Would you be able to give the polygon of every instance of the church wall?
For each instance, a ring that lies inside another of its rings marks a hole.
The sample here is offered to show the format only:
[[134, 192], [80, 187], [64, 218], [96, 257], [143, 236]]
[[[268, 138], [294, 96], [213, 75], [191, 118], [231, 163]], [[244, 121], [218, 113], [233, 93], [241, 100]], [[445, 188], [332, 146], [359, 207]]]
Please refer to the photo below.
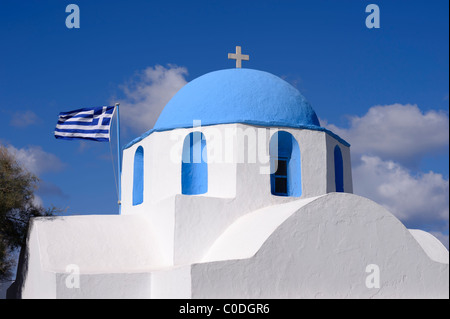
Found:
[[[122, 185], [122, 213], [128, 214], [146, 211], [158, 202], [181, 193], [181, 175], [182, 153], [184, 139], [191, 131], [199, 130], [205, 135], [208, 163], [208, 191], [203, 196], [225, 198], [233, 198], [236, 193], [236, 165], [232, 159], [221, 159], [227, 155], [226, 137], [234, 134], [234, 125], [218, 125], [191, 129], [180, 129], [162, 132], [155, 132], [123, 152]], [[139, 146], [144, 147], [144, 199], [143, 204], [132, 206], [134, 153]]]
[[67, 287], [66, 282], [69, 278], [67, 273], [56, 273], [56, 283], [57, 299], [147, 299], [151, 298], [151, 286], [152, 288], [151, 272], [145, 273], [114, 273], [92, 274], [79, 274], [79, 287]]
[[[303, 193], [301, 197], [295, 197], [275, 196], [271, 194], [270, 177], [270, 160], [255, 160], [256, 146], [260, 140], [261, 146], [268, 156], [270, 139], [279, 129], [275, 128], [266, 128], [237, 124], [235, 138], [235, 158], [237, 162], [236, 185], [236, 195], [235, 199], [180, 195], [176, 197], [175, 215], [174, 264], [182, 264], [197, 261], [201, 259], [219, 235], [238, 218], [259, 208], [291, 201], [325, 194], [327, 188], [326, 173], [326, 132], [279, 128], [292, 134], [298, 142], [301, 152], [302, 174], [302, 183]], [[254, 143], [247, 142], [254, 139]], [[244, 156], [241, 152], [248, 152]]]
[[[403, 224], [383, 207], [365, 198], [345, 193], [332, 193], [321, 197], [301, 207], [271, 233], [259, 250], [251, 258], [192, 264], [192, 298], [399, 298], [449, 298], [449, 264], [436, 262], [430, 259]], [[249, 228], [242, 245], [248, 245], [258, 234], [258, 230]], [[374, 265], [379, 269], [379, 288], [366, 283], [374, 278]]]
[[191, 265], [182, 266], [154, 271], [152, 273], [151, 297], [154, 299], [187, 299], [191, 298]]
[[[326, 157], [326, 152], [325, 137], [326, 133], [318, 131], [305, 130], [288, 128], [262, 128], [260, 127], [239, 125], [245, 131], [251, 129], [256, 131], [255, 135], [261, 137], [264, 141], [263, 152], [266, 152], [266, 163], [263, 159], [257, 163], [253, 164], [250, 163], [238, 164], [238, 180], [237, 184], [238, 194], [245, 194], [247, 197], [251, 192], [252, 198], [266, 202], [272, 197], [279, 197], [271, 194], [269, 162], [269, 145], [271, 137], [278, 131], [284, 131], [290, 133], [296, 140], [300, 148], [301, 164], [301, 175], [302, 191], [301, 198], [311, 197], [325, 194], [327, 190]], [[258, 146], [263, 145], [258, 138]], [[246, 149], [240, 145], [239, 150]], [[244, 139], [240, 138], [241, 144]], [[252, 153], [251, 148], [248, 152]], [[264, 131], [266, 133], [258, 133]]]
[[[233, 198], [241, 193], [247, 195], [249, 191], [255, 200], [264, 199], [271, 196], [270, 185], [267, 181], [270, 177], [269, 144], [271, 136], [278, 130], [287, 132], [293, 135], [298, 143], [301, 155], [302, 198], [316, 196], [335, 191], [334, 180], [333, 151], [334, 145], [339, 145], [342, 152], [344, 167], [344, 188], [346, 192], [352, 192], [350, 150], [325, 132], [302, 129], [282, 128], [267, 128], [241, 124], [224, 124], [197, 128], [181, 129], [154, 133], [124, 151], [123, 157], [122, 180], [122, 203], [123, 213], [133, 213], [148, 210], [148, 204], [152, 205], [166, 198], [181, 194], [181, 163], [184, 138], [191, 132], [199, 129], [204, 135], [206, 142], [208, 169], [208, 191], [200, 196], [223, 198]], [[132, 206], [134, 154], [139, 146], [144, 147], [144, 203]]]
[[182, 265], [201, 260], [204, 255], [220, 233], [221, 234], [236, 218], [249, 211], [248, 205], [244, 202], [233, 199], [206, 197], [182, 195], [177, 195], [176, 198], [174, 222], [174, 239], [173, 248], [175, 265]]
[[325, 141], [326, 133], [318, 131], [304, 130], [297, 130], [291, 129], [290, 131], [298, 141], [300, 148], [301, 155], [303, 192], [301, 197], [304, 198], [322, 195], [326, 193], [326, 185], [327, 181], [326, 170], [326, 152]]
[[353, 184], [352, 175], [351, 156], [350, 147], [344, 146], [341, 147], [341, 148], [344, 166], [344, 191], [348, 193], [353, 193]]
[[[173, 195], [181, 192], [181, 158], [178, 163], [171, 161], [170, 154], [170, 145], [173, 144], [168, 135], [163, 133], [154, 133], [123, 152], [122, 175], [122, 213], [127, 214], [145, 211], [148, 206]], [[144, 150], [144, 199], [141, 205], [132, 205], [133, 183], [134, 159], [136, 149], [141, 145]]]
[[[217, 237], [235, 220], [253, 210], [271, 205], [288, 202], [300, 198], [308, 198], [325, 194], [330, 191], [330, 183], [334, 183], [334, 174], [330, 182], [329, 147], [330, 139], [326, 132], [318, 131], [275, 127], [269, 128], [243, 124], [225, 124], [153, 133], [124, 152], [122, 183], [122, 214], [144, 213], [149, 217], [163, 246], [174, 254], [168, 257], [177, 265], [200, 260]], [[285, 131], [293, 135], [299, 146], [301, 155], [301, 173], [302, 193], [300, 197], [275, 196], [271, 194], [269, 145], [271, 137], [278, 131]], [[186, 135], [195, 130], [201, 131], [205, 137], [208, 163], [208, 193], [197, 195], [181, 195], [181, 166], [183, 145]], [[144, 203], [132, 206], [133, 167], [135, 150], [141, 145], [144, 149]], [[349, 155], [349, 150], [342, 147], [344, 163]]]
[[38, 232], [34, 219], [32, 219], [26, 245], [23, 249], [25, 250], [21, 257], [16, 281], [24, 286], [18, 287], [19, 291], [18, 291], [20, 298], [26, 299], [28, 298], [51, 299], [56, 298], [56, 280], [55, 273], [44, 270], [41, 262]]
[[335, 180], [334, 150], [337, 144], [340, 148], [342, 155], [343, 164], [344, 180], [344, 193], [353, 193], [352, 173], [351, 162], [350, 147], [344, 145], [331, 136], [327, 134], [326, 135], [327, 162], [326, 164], [327, 182], [327, 193], [336, 191]]

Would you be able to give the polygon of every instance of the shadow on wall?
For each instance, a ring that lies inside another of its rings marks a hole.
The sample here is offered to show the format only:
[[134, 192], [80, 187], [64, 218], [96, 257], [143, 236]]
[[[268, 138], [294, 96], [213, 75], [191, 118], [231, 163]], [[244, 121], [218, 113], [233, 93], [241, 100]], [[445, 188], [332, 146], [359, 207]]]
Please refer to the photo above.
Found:
[[9, 280], [7, 281], [0, 281], [0, 299], [6, 299], [6, 296], [8, 288], [9, 288], [14, 281], [13, 280]]
[[[5, 288], [6, 290], [6, 295], [4, 299], [21, 299], [21, 288], [23, 285], [25, 277], [28, 271], [28, 266], [29, 252], [26, 244], [20, 251], [17, 270], [16, 277], [15, 281], [9, 281]], [[30, 231], [28, 231], [26, 242], [27, 244], [29, 241]], [[0, 288], [0, 298], [2, 300], [1, 295], [3, 287], [2, 285]], [[51, 219], [55, 217], [47, 217]], [[31, 229], [31, 225], [30, 223], [29, 229]]]

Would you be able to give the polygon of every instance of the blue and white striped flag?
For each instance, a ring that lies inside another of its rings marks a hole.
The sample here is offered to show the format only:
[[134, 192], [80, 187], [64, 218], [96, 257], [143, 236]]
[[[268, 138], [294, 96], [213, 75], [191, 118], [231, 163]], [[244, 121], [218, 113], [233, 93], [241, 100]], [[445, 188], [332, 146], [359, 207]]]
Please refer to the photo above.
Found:
[[55, 138], [62, 139], [87, 139], [97, 141], [106, 142], [110, 140], [110, 131], [111, 121], [114, 114], [115, 106], [105, 106], [101, 107], [89, 108], [80, 109], [68, 112], [60, 112], [55, 131]]

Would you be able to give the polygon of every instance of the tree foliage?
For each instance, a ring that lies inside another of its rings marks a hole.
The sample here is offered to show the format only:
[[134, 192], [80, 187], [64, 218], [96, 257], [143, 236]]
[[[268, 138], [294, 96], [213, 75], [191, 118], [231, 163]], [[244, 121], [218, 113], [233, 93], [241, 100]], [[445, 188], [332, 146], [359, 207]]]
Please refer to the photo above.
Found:
[[11, 267], [14, 265], [12, 254], [14, 250], [19, 248], [25, 244], [29, 221], [31, 217], [54, 215], [55, 208], [47, 209], [40, 206], [36, 205], [34, 199], [39, 180], [36, 176], [29, 172], [19, 164], [15, 158], [9, 153], [6, 147], [0, 145], [0, 279], [10, 276]]

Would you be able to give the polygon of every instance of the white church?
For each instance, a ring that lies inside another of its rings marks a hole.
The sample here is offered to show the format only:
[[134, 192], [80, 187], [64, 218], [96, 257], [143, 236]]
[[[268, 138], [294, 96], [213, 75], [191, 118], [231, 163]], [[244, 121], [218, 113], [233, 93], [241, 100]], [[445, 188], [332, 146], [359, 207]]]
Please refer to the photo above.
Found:
[[266, 72], [238, 67], [208, 73], [188, 83], [167, 103], [153, 129], [124, 146], [121, 178], [121, 214], [34, 218], [30, 226], [26, 247], [22, 250], [16, 281], [8, 292], [10, 296], [18, 298], [449, 298], [449, 275], [448, 250], [434, 237], [425, 231], [408, 229], [382, 206], [368, 199], [353, 194], [349, 143], [321, 126], [312, 107], [296, 89], [281, 78]]

